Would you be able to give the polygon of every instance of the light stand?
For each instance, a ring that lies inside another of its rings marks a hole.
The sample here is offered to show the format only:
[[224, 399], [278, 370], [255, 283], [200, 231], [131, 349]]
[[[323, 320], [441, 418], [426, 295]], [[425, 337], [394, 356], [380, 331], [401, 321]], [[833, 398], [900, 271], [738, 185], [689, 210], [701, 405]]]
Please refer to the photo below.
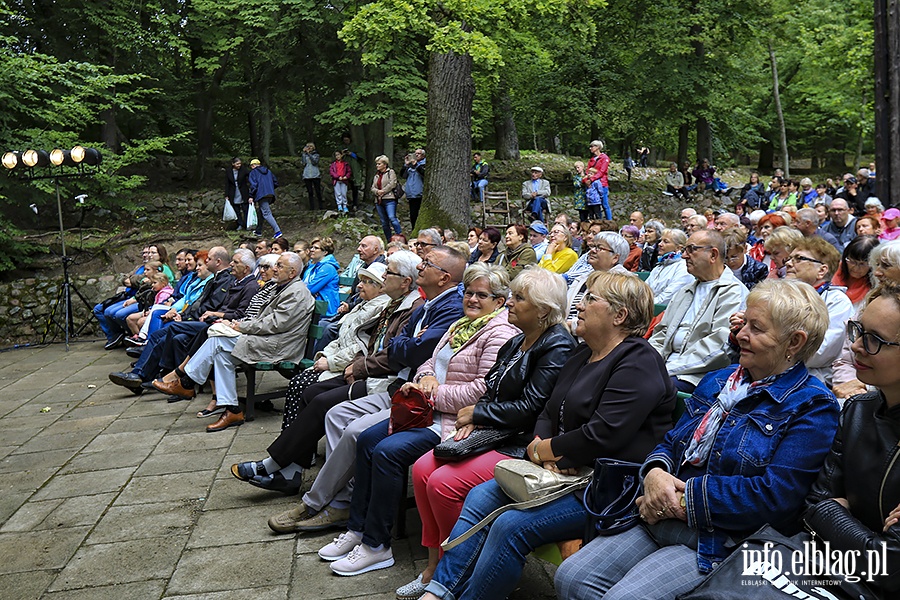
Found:
[[[2, 164], [9, 169], [11, 175], [20, 165], [26, 168], [17, 174], [21, 179], [29, 181], [53, 179], [55, 186], [59, 224], [63, 278], [56, 300], [49, 315], [40, 344], [46, 344], [49, 336], [51, 344], [61, 332], [64, 336], [67, 352], [69, 349], [70, 339], [79, 336], [88, 324], [94, 319], [93, 308], [70, 279], [69, 268], [75, 259], [67, 255], [66, 250], [60, 187], [60, 179], [93, 177], [97, 170], [85, 169], [85, 164], [96, 168], [101, 162], [101, 154], [96, 149], [77, 146], [70, 151], [54, 150], [51, 154], [41, 150], [28, 150], [24, 153], [8, 152], [3, 155]], [[81, 326], [75, 329], [72, 301], [73, 291], [87, 309], [90, 316]], [[41, 175], [36, 173], [34, 168], [46, 168], [46, 175]], [[62, 167], [75, 167], [77, 171], [65, 173]], [[83, 203], [83, 197], [78, 198]]]

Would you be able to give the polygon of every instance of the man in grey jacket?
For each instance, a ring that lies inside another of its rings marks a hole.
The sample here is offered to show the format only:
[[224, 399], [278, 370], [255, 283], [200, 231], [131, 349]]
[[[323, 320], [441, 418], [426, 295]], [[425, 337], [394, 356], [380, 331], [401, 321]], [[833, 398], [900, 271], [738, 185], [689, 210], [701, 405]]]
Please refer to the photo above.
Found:
[[251, 364], [258, 362], [300, 361], [305, 352], [308, 331], [315, 303], [300, 275], [303, 268], [302, 260], [296, 253], [286, 252], [281, 254], [274, 268], [274, 276], [277, 286], [272, 300], [262, 309], [257, 317], [244, 322], [220, 321], [216, 330], [211, 329], [210, 337], [188, 362], [181, 378], [170, 383], [159, 380], [153, 381], [154, 387], [165, 393], [188, 398], [194, 397], [194, 386], [207, 380], [211, 370], [215, 368], [217, 406], [224, 406], [225, 410], [217, 421], [207, 427], [207, 432], [219, 431], [244, 423], [244, 415], [238, 404], [235, 368], [240, 362]]
[[683, 288], [673, 296], [661, 321], [654, 330], [650, 343], [665, 358], [667, 370], [679, 391], [691, 393], [706, 373], [728, 366], [731, 362], [728, 352], [729, 320], [731, 315], [744, 307], [748, 290], [724, 264], [725, 242], [719, 231], [705, 229], [692, 233], [682, 253], [688, 270], [695, 279], [694, 283]]
[[522, 183], [522, 197], [526, 200], [525, 211], [525, 216], [538, 221], [544, 221], [544, 213], [550, 210], [548, 199], [551, 193], [550, 182], [543, 178], [543, 169], [538, 166], [531, 167], [531, 179]]

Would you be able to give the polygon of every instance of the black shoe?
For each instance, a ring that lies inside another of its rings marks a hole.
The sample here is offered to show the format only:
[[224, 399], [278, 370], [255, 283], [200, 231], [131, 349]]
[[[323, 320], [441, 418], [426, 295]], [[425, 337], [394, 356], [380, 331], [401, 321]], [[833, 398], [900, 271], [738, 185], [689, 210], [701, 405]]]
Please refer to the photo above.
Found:
[[141, 389], [148, 392], [158, 392], [158, 391], [153, 385], [153, 381], [148, 381], [150, 382], [142, 382], [141, 385]]
[[173, 395], [171, 395], [167, 397], [167, 402], [170, 403], [174, 403], [182, 401], [190, 400], [190, 398], [186, 398], [181, 396]]
[[113, 339], [107, 342], [104, 347], [105, 350], [109, 350], [117, 348], [122, 345], [126, 336], [125, 333], [120, 333]]
[[143, 346], [139, 347], [130, 347], [125, 350], [126, 355], [133, 358], [140, 358], [143, 351]]
[[260, 476], [258, 475], [248, 480], [250, 484], [263, 489], [280, 492], [289, 495], [295, 495], [299, 493], [302, 487], [302, 473], [297, 473], [292, 479], [286, 479], [279, 471], [270, 475]]
[[112, 383], [131, 389], [135, 389], [140, 390], [143, 382], [142, 378], [138, 375], [134, 373], [114, 372], [109, 374], [109, 378]]

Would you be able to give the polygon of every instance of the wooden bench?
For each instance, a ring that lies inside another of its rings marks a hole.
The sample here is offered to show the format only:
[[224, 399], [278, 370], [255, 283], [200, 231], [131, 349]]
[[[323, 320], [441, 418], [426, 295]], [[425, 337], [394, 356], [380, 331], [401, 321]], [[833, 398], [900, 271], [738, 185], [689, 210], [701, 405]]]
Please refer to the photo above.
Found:
[[340, 290], [339, 297], [341, 302], [345, 302], [354, 292], [353, 288], [353, 284], [356, 278], [351, 276], [340, 276], [339, 281]]

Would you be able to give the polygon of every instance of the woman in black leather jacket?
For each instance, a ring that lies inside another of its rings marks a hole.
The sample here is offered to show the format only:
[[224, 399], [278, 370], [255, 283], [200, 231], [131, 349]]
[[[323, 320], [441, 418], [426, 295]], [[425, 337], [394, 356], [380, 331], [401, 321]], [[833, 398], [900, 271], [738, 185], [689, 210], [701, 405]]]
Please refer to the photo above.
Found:
[[[849, 399], [845, 404], [839, 428], [830, 453], [808, 498], [804, 523], [814, 537], [829, 542], [832, 550], [857, 551], [857, 575], [881, 598], [896, 598], [900, 588], [900, 417], [900, 317], [900, 288], [891, 286], [876, 289], [857, 321], [848, 321], [848, 333], [859, 380], [878, 389]], [[874, 573], [869, 573], [868, 551], [887, 554], [886, 566]]]
[[460, 410], [457, 416], [455, 440], [465, 439], [476, 428], [514, 429], [518, 434], [505, 442], [501, 448], [480, 453], [455, 462], [437, 459], [431, 451], [420, 458], [412, 468], [416, 501], [423, 524], [422, 543], [428, 550], [429, 558], [426, 568], [415, 580], [397, 590], [397, 598], [420, 598], [438, 563], [440, 543], [448, 536], [460, 513], [468, 491], [476, 485], [492, 478], [495, 463], [510, 457], [523, 458], [537, 419], [556, 384], [560, 370], [576, 347], [576, 343], [565, 325], [566, 285], [561, 277], [544, 269], [529, 266], [510, 284], [511, 296], [507, 303], [510, 323], [523, 331], [508, 341], [499, 351], [497, 361], [485, 377], [487, 390], [475, 405]]

